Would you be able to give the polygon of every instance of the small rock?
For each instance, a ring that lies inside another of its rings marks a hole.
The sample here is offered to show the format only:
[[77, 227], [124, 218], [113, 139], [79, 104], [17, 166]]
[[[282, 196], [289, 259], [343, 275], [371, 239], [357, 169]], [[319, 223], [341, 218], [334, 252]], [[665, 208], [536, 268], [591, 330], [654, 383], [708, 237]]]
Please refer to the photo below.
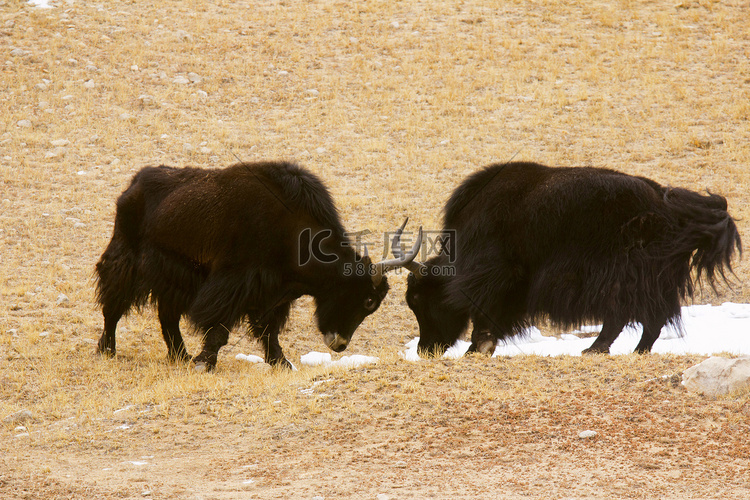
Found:
[[88, 89], [92, 89], [95, 88], [95, 82], [92, 80], [86, 80], [88, 81], [84, 82], [83, 86]]
[[56, 300], [56, 304], [59, 306], [60, 305], [68, 305], [70, 302], [69, 298], [64, 294], [59, 294]]
[[175, 34], [175, 35], [179, 41], [183, 41], [192, 42], [193, 38], [190, 34], [183, 30], [178, 30]]
[[708, 396], [717, 396], [750, 389], [750, 357], [731, 359], [720, 357], [711, 357], [701, 363], [685, 370], [682, 377], [682, 384], [688, 391], [702, 393]]
[[326, 152], [326, 149], [324, 147], [320, 147], [316, 149], [316, 151], [318, 154], [322, 154]]
[[52, 139], [51, 144], [56, 147], [62, 147], [70, 145], [70, 141], [66, 139], [56, 139], [58, 140], [53, 140]]
[[19, 127], [26, 128], [30, 128], [32, 125], [31, 121], [30, 121], [26, 119], [22, 119], [22, 120], [17, 121], [16, 125]]
[[190, 84], [190, 80], [186, 77], [181, 75], [176, 77], [171, 81], [175, 84], [184, 85]]
[[388, 495], [384, 494], [379, 494], [376, 496], [376, 500], [389, 500], [390, 498]]
[[34, 417], [31, 411], [25, 409], [9, 415], [4, 418], [3, 422], [7, 424], [17, 424], [25, 422], [33, 419]]
[[288, 76], [289, 74], [289, 72], [284, 70], [280, 71], [278, 73], [279, 76]]
[[187, 76], [190, 82], [195, 83], [199, 83], [203, 80], [202, 79], [199, 75], [193, 72], [189, 72]]
[[581, 439], [590, 439], [597, 436], [599, 434], [595, 431], [589, 430], [585, 430], [580, 433], [578, 437]]
[[204, 99], [208, 97], [207, 91], [199, 90], [196, 93], [196, 94], [199, 98]]
[[10, 51], [11, 56], [18, 57], [22, 57], [27, 55], [31, 53], [30, 52], [26, 50], [18, 48], [15, 48]]
[[153, 97], [151, 95], [145, 94], [141, 94], [143, 95], [138, 96], [138, 100], [142, 107], [143, 106], [152, 106], [155, 102]]
[[402, 461], [398, 461], [394, 463], [394, 467], [403, 469], [406, 468], [407, 468], [407, 466], [406, 462]]

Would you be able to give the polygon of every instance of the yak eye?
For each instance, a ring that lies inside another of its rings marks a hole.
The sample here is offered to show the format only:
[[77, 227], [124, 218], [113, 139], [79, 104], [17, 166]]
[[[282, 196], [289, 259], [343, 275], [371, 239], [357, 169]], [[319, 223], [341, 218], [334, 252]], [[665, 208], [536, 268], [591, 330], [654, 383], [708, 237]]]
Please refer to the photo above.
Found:
[[364, 306], [366, 310], [370, 311], [374, 310], [374, 309], [376, 305], [376, 300], [372, 297], [367, 297], [364, 303]]

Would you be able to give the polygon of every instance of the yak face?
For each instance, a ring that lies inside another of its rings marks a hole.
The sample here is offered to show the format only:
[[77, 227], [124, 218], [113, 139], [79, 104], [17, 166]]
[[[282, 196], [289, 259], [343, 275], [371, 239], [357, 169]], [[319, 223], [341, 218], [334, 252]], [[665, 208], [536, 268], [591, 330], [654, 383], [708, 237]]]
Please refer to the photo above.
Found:
[[468, 323], [468, 313], [458, 311], [446, 299], [446, 289], [447, 279], [441, 266], [433, 261], [428, 261], [422, 268], [410, 274], [407, 280], [406, 302], [415, 315], [418, 322], [420, 339], [418, 345], [419, 350], [434, 355], [442, 355], [447, 348], [451, 347], [464, 331]]
[[331, 286], [328, 291], [315, 297], [316, 305], [316, 315], [319, 329], [323, 335], [325, 344], [333, 351], [340, 352], [346, 349], [354, 332], [364, 319], [377, 310], [389, 290], [389, 286], [385, 275], [375, 283], [371, 275], [371, 265], [369, 258], [365, 257], [359, 261], [344, 267], [344, 278]]

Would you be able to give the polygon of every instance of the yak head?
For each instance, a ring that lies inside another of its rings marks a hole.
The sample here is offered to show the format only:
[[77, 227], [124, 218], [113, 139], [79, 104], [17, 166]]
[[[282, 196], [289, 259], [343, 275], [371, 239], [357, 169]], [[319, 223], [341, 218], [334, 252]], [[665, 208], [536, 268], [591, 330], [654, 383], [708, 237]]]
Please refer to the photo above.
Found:
[[377, 310], [389, 289], [386, 273], [396, 268], [407, 266], [415, 259], [421, 245], [422, 233], [420, 228], [417, 240], [411, 251], [396, 258], [372, 263], [365, 246], [364, 256], [359, 256], [354, 251], [349, 259], [343, 259], [337, 279], [327, 289], [327, 293], [322, 293], [315, 297], [318, 326], [324, 337], [325, 344], [333, 351], [340, 352], [346, 349], [354, 332], [364, 319]]
[[[438, 255], [423, 263], [412, 261], [404, 265], [410, 272], [407, 281], [406, 301], [409, 307], [415, 315], [418, 323], [420, 339], [418, 345], [419, 350], [432, 355], [439, 355], [455, 343], [468, 324], [468, 313], [460, 312], [449, 303], [446, 287], [453, 268], [445, 263], [445, 255]], [[392, 241], [391, 248], [394, 255], [398, 257], [403, 257], [403, 252], [400, 247], [399, 239], [404, 225], [397, 232]]]
[[414, 267], [407, 280], [406, 300], [409, 307], [415, 315], [419, 328], [419, 338], [418, 349], [430, 355], [441, 355], [448, 348], [454, 344], [468, 324], [468, 313], [460, 312], [450, 305], [446, 291], [447, 278], [450, 268], [440, 262], [442, 258], [438, 256], [431, 259]]

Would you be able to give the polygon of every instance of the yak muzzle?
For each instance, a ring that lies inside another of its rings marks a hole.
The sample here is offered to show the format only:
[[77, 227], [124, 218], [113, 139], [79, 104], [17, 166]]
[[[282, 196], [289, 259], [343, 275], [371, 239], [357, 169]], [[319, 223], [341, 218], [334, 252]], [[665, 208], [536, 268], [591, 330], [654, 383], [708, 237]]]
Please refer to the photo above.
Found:
[[348, 347], [349, 340], [344, 338], [337, 334], [331, 333], [325, 333], [324, 336], [324, 340], [326, 344], [329, 348], [335, 352], [340, 352], [346, 349], [347, 345]]

